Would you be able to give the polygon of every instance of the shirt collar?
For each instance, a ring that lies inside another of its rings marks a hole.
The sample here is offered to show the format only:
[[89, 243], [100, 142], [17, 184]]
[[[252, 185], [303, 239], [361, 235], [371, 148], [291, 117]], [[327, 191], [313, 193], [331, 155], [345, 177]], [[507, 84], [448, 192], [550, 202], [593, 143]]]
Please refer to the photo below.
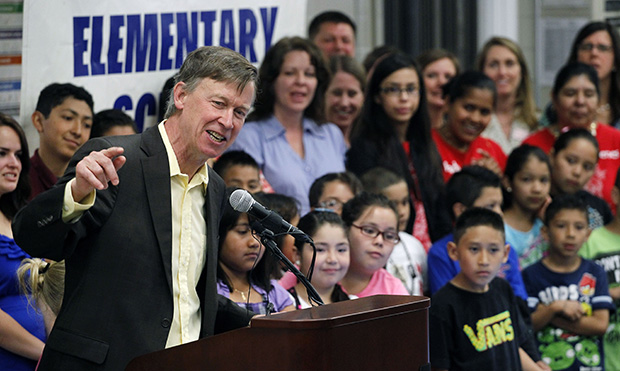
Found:
[[[281, 135], [285, 135], [285, 128], [273, 114], [270, 118], [261, 123], [261, 127], [263, 128], [265, 135], [266, 140], [271, 140]], [[320, 127], [314, 120], [304, 117], [302, 122], [304, 133], [309, 133], [314, 136], [323, 137], [324, 134]]]
[[[180, 167], [175, 153], [173, 149], [165, 128], [166, 119], [158, 125], [158, 129], [165, 147], [168, 157], [170, 173], [170, 178], [181, 175], [188, 176], [185, 174], [181, 173]], [[197, 182], [202, 183], [205, 190], [208, 184], [208, 169], [206, 163], [204, 163], [192, 179], [190, 183], [194, 183]]]

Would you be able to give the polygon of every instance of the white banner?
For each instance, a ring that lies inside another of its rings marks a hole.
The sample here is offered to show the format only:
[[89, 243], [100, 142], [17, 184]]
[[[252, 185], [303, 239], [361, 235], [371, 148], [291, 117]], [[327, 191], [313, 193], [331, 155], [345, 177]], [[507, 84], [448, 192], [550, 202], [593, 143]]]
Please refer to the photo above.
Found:
[[94, 96], [95, 112], [110, 108], [124, 109], [134, 119], [140, 129], [156, 124], [160, 92], [165, 82], [177, 71], [187, 53], [202, 45], [222, 45], [237, 51], [258, 66], [268, 48], [284, 36], [306, 36], [306, 0], [233, 0], [216, 2], [192, 0], [82, 0], [78, 1], [60, 0], [32, 0], [24, 2], [24, 25], [20, 116], [33, 151], [38, 145], [38, 136], [32, 125], [30, 117], [35, 108], [39, 92], [52, 82], [67, 82], [83, 87]]

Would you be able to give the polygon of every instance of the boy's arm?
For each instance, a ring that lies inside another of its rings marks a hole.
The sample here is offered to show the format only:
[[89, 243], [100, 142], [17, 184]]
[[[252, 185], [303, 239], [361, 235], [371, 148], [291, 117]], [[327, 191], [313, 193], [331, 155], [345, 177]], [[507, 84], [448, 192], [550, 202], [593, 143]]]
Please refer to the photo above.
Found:
[[620, 286], [616, 286], [618, 287], [609, 288], [609, 293], [613, 300], [617, 300], [620, 299]]
[[563, 300], [559, 301], [554, 301], [548, 305], [539, 303], [535, 311], [531, 313], [532, 328], [535, 332], [541, 330], [551, 322], [561, 313], [567, 305], [572, 305], [568, 302], [570, 301]]
[[552, 324], [563, 329], [585, 336], [601, 336], [605, 334], [609, 323], [609, 309], [598, 309], [593, 311], [592, 316], [583, 316], [578, 319], [579, 320], [573, 321], [560, 317], [552, 319]]
[[519, 348], [519, 353], [521, 364], [522, 370], [527, 371], [544, 371], [551, 370], [548, 365], [541, 361], [535, 363], [530, 356], [521, 348]]

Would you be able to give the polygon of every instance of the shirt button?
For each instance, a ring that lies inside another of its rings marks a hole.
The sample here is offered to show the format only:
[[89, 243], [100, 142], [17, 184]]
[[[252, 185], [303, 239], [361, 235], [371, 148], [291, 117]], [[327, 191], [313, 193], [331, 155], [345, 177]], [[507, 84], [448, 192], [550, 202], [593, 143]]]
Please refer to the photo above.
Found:
[[167, 318], [163, 318], [161, 322], [161, 326], [164, 328], [169, 328], [171, 323], [171, 321]]

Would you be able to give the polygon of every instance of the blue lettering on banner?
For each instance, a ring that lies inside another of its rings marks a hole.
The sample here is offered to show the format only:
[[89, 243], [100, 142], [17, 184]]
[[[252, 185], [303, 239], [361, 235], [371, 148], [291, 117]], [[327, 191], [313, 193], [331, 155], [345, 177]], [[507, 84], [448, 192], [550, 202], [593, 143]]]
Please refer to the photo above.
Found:
[[105, 64], [101, 63], [102, 40], [102, 32], [103, 17], [99, 16], [97, 17], [93, 17], [92, 42], [91, 59], [91, 70], [92, 75], [98, 75], [105, 74]]
[[162, 32], [161, 47], [160, 70], [170, 70], [172, 65], [172, 61], [169, 57], [169, 51], [172, 46], [173, 42], [173, 38], [170, 32], [170, 25], [173, 24], [173, 14], [161, 14], [162, 27], [161, 25]]
[[142, 132], [146, 116], [154, 116], [156, 113], [157, 104], [154, 94], [146, 93], [140, 98], [136, 107], [135, 114], [135, 121], [137, 125], [139, 132]]
[[271, 45], [274, 29], [275, 22], [278, 8], [274, 7], [269, 10], [271, 14], [268, 14], [268, 8], [262, 8], [260, 9], [263, 22], [264, 31], [265, 39], [265, 54]]
[[265, 53], [271, 47], [278, 10], [278, 7], [259, 8], [260, 18], [255, 10], [251, 9], [181, 12], [177, 13], [79, 16], [73, 18], [73, 64], [75, 77], [178, 69], [188, 53], [203, 45], [214, 45], [214, 28], [219, 27], [219, 45], [238, 51], [252, 63], [258, 62], [255, 42], [258, 35], [265, 39]]
[[240, 22], [239, 39], [239, 52], [244, 55], [248, 57], [249, 60], [257, 60], [256, 55], [254, 49], [253, 41], [256, 35], [257, 28], [256, 23], [257, 23], [256, 18], [251, 10], [247, 9], [241, 9], [239, 13]]
[[[144, 128], [144, 124], [147, 116], [156, 116], [157, 103], [154, 95], [150, 93], [145, 93], [139, 99], [134, 112], [134, 120], [138, 129], [138, 132], [142, 132]], [[128, 95], [125, 94], [120, 96], [114, 101], [113, 108], [125, 111], [130, 111], [134, 109], [132, 98]]]
[[235, 39], [233, 19], [233, 15], [232, 10], [223, 10], [221, 16], [220, 39], [219, 45], [230, 49], [235, 50]]
[[73, 19], [74, 59], [74, 76], [85, 76], [89, 75], [88, 65], [83, 62], [83, 55], [86, 51], [88, 47], [88, 41], [84, 37], [84, 31], [90, 27], [90, 17], [76, 17]]
[[191, 21], [191, 32], [188, 24], [187, 13], [177, 13], [177, 46], [175, 64], [175, 68], [180, 68], [184, 59], [185, 55], [197, 48], [198, 34], [198, 27], [197, 12], [192, 12], [190, 17]]
[[[156, 70], [158, 38], [157, 17], [155, 14], [147, 14], [144, 18], [144, 24], [141, 24], [141, 17], [138, 15], [127, 15], [127, 42], [125, 62], [125, 73], [138, 72], [144, 72], [146, 67], [147, 58], [148, 56], [148, 70], [152, 72]], [[135, 66], [134, 63], [134, 55], [135, 57]]]
[[110, 19], [110, 33], [109, 38], [108, 61], [109, 68], [108, 71], [109, 74], [118, 73], [122, 73], [122, 63], [118, 59], [120, 50], [121, 50], [123, 45], [123, 41], [120, 37], [120, 29], [124, 24], [124, 16], [112, 16]]
[[125, 111], [129, 111], [133, 109], [133, 105], [131, 97], [128, 95], [122, 95], [116, 99], [113, 105], [113, 108]]

